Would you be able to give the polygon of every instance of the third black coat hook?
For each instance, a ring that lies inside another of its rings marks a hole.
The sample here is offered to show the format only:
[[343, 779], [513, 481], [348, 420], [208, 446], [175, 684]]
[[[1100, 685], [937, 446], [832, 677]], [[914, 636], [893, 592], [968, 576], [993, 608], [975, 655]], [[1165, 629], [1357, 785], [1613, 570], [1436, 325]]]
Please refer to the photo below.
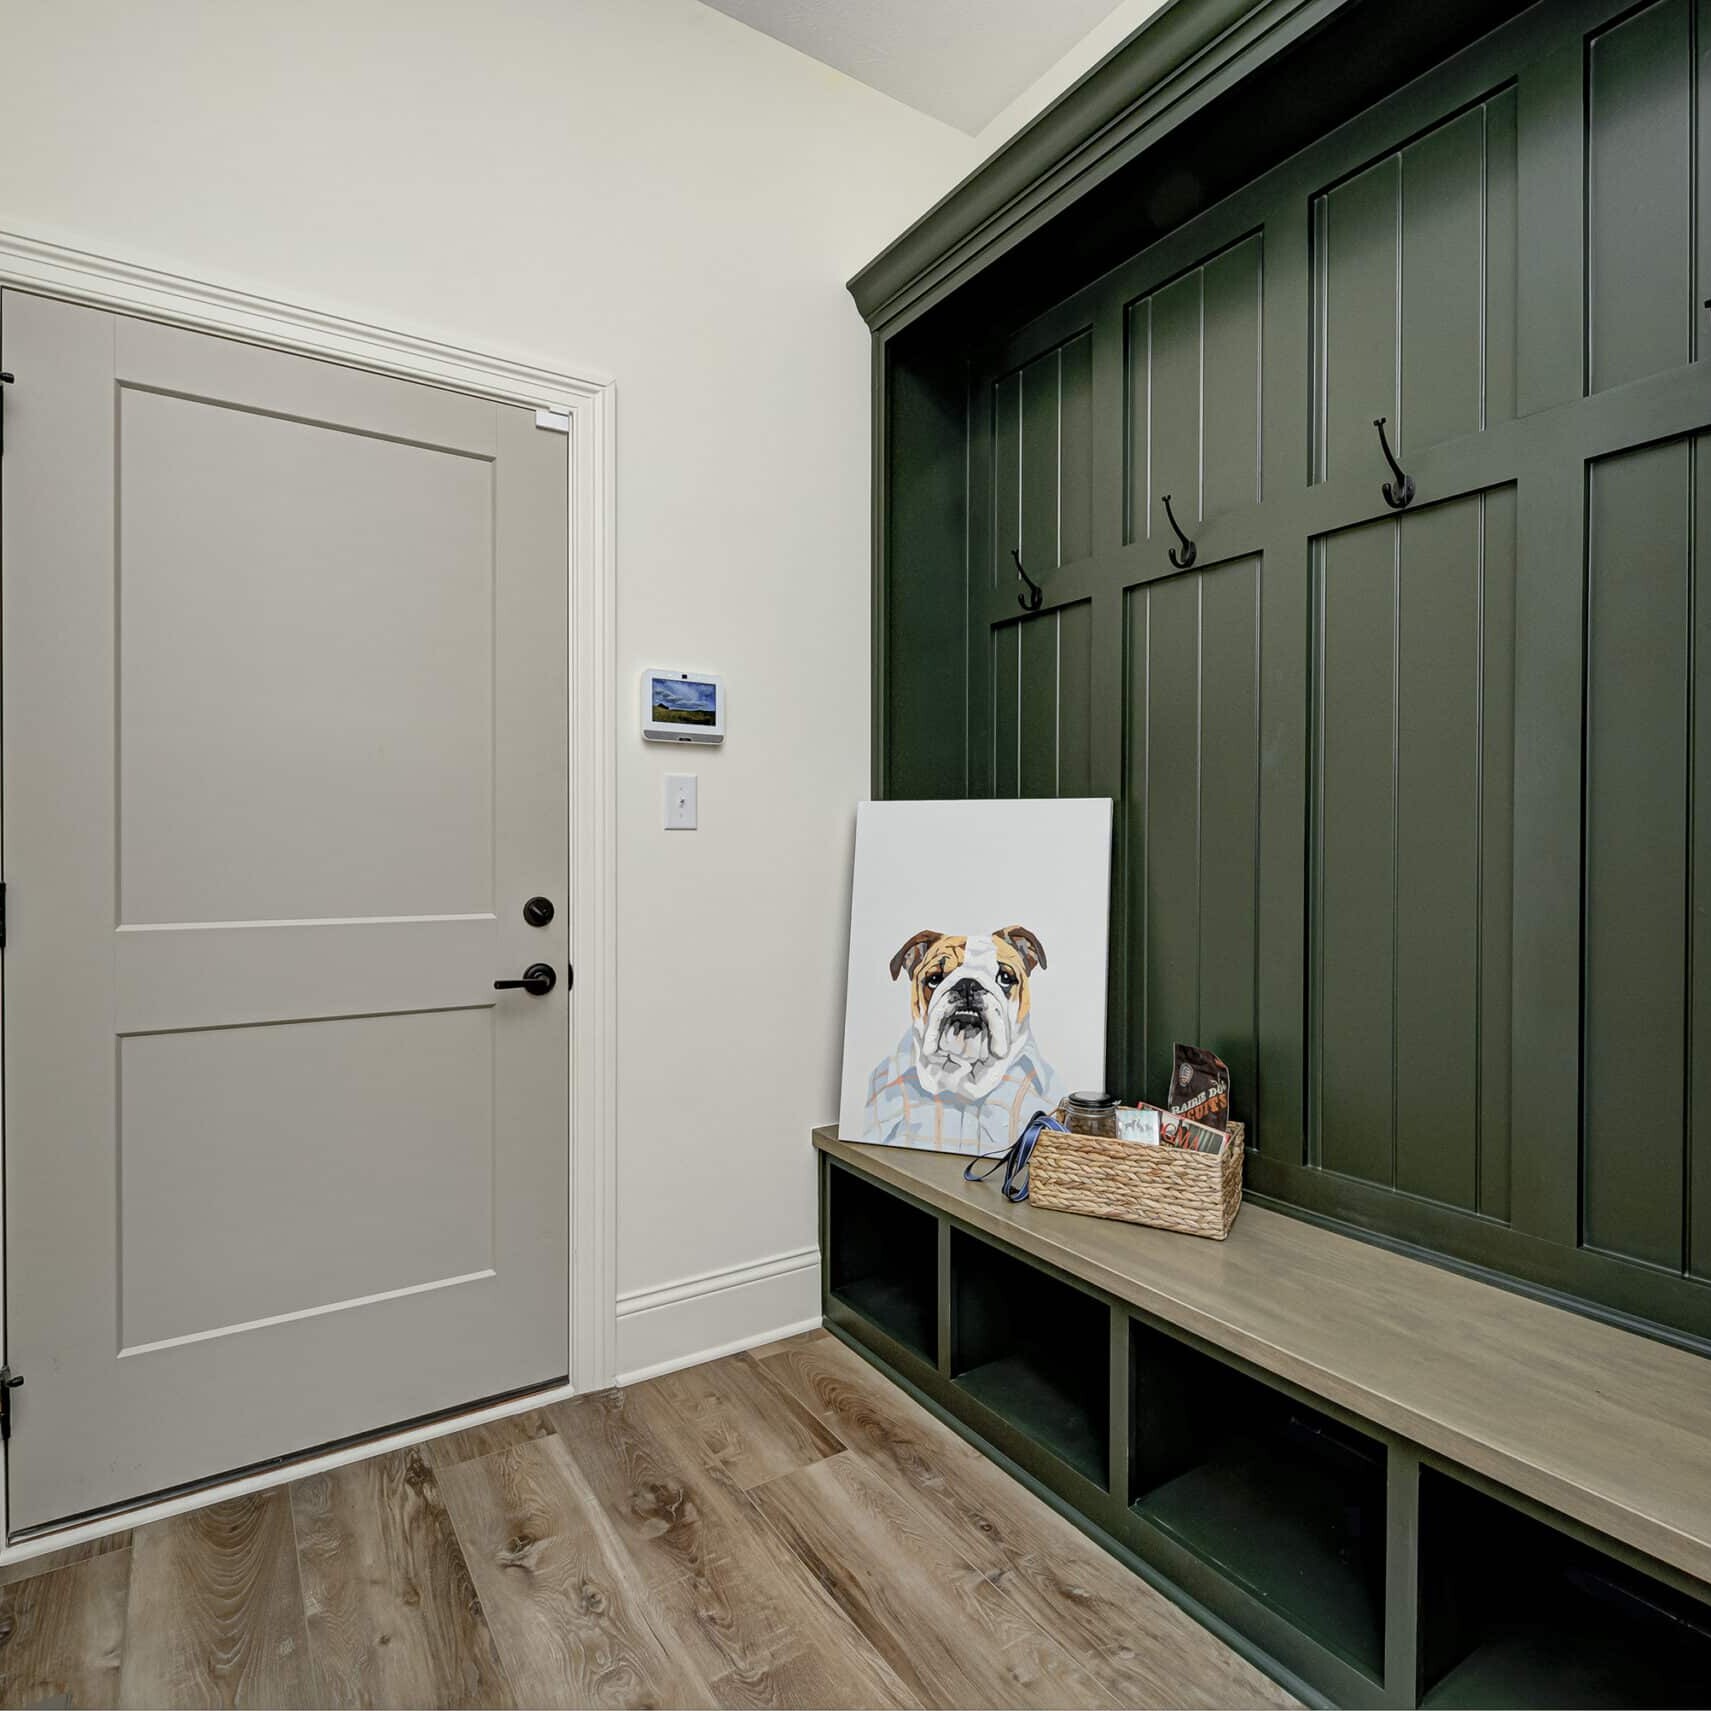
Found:
[[1018, 549], [1013, 547], [1012, 554], [1018, 575], [1029, 591], [1018, 596], [1019, 605], [1027, 612], [1034, 613], [1039, 611], [1043, 602], [1043, 591], [1028, 574], [1023, 566]]
[[1180, 554], [1177, 548], [1171, 548], [1168, 555], [1172, 565], [1180, 569], [1193, 567], [1197, 557], [1197, 548], [1194, 542], [1183, 532], [1174, 516], [1171, 494], [1161, 495], [1166, 515], [1171, 527], [1180, 543]]
[[1383, 483], [1382, 491], [1385, 501], [1392, 509], [1401, 510], [1411, 503], [1417, 493], [1414, 479], [1403, 471], [1392, 452], [1386, 433], [1386, 416], [1374, 419], [1374, 425], [1378, 432], [1382, 452], [1395, 478], [1394, 482]]

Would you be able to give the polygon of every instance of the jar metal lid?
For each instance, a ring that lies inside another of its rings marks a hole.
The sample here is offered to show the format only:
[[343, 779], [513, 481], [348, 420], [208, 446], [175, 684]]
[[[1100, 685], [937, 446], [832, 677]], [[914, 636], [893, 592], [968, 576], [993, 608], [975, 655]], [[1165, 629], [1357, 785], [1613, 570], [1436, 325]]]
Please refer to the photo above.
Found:
[[1079, 1110], [1114, 1110], [1118, 1103], [1116, 1096], [1104, 1091], [1083, 1091], [1070, 1093], [1067, 1100], [1068, 1105]]

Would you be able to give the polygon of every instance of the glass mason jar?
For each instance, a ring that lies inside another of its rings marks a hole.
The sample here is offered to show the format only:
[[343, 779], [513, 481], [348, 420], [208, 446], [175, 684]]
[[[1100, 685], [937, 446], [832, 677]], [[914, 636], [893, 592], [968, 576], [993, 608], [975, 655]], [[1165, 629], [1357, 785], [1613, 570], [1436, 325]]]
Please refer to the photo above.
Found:
[[1065, 1121], [1070, 1132], [1114, 1139], [1118, 1137], [1117, 1097], [1104, 1091], [1071, 1092], [1064, 1105]]

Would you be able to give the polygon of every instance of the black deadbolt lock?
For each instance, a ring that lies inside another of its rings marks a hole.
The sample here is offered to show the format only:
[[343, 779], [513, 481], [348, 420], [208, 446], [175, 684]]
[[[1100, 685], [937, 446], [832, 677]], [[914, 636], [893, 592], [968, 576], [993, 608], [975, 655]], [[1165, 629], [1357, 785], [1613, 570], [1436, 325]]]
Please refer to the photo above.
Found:
[[523, 917], [526, 923], [533, 927], [541, 928], [549, 924], [554, 918], [555, 909], [551, 900], [544, 896], [537, 895], [528, 899], [523, 908]]

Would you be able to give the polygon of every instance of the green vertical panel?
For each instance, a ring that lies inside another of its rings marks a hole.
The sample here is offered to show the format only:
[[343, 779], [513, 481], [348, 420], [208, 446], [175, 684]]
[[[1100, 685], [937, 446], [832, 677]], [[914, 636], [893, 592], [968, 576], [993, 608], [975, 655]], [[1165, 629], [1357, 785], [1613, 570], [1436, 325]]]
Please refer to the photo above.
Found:
[[1397, 666], [1396, 854], [1395, 1186], [1434, 1200], [1473, 1209], [1477, 1201], [1479, 880], [1481, 720], [1480, 501], [1473, 497], [1410, 514], [1401, 521]]
[[1197, 269], [1154, 294], [1152, 312], [1152, 372], [1151, 413], [1153, 442], [1150, 503], [1153, 539], [1173, 539], [1162, 510], [1161, 495], [1170, 494], [1178, 521], [1198, 519], [1200, 499], [1201, 397], [1201, 273]]
[[879, 610], [885, 686], [876, 701], [880, 712], [878, 757], [885, 794], [895, 797], [940, 797], [965, 790], [970, 732], [967, 719], [967, 524], [971, 514], [967, 486], [972, 467], [960, 448], [966, 431], [966, 390], [956, 366], [909, 362], [893, 356], [886, 368], [884, 448], [888, 510], [885, 526], [884, 598]]
[[1317, 401], [1320, 478], [1383, 468], [1372, 423], [1377, 416], [1396, 418], [1397, 317], [1400, 160], [1393, 155], [1329, 192], [1322, 200], [1322, 244], [1317, 260], [1322, 315], [1321, 392]]
[[995, 588], [1016, 582], [1011, 553], [1021, 545], [1021, 377], [1018, 371], [1000, 379], [993, 385], [992, 476], [992, 544], [991, 585]]
[[1058, 358], [1055, 350], [1029, 363], [1021, 372], [1021, 433], [1020, 466], [1021, 506], [1020, 544], [1023, 563], [1037, 582], [1058, 564], [1058, 507], [1059, 409]]
[[1605, 459], [1592, 467], [1589, 546], [1584, 1095], [1582, 1231], [1586, 1245], [1675, 1269], [1682, 1263], [1685, 888], [1687, 743], [1687, 560], [1688, 444], [1677, 442]]
[[1257, 234], [1207, 263], [1204, 269], [1204, 403], [1203, 460], [1204, 514], [1208, 516], [1256, 502], [1259, 497], [1260, 345], [1260, 299], [1263, 240]]
[[1198, 722], [1200, 698], [1200, 576], [1192, 573], [1149, 584], [1147, 707], [1147, 939], [1145, 969], [1148, 1023], [1141, 1086], [1127, 1091], [1154, 1101], [1168, 1092], [1173, 1041], [1193, 1041], [1199, 1030], [1198, 960], [1200, 807]]
[[1590, 44], [1587, 83], [1588, 190], [1586, 218], [1591, 389], [1597, 391], [1683, 364], [1688, 358], [1691, 317], [1692, 220], [1690, 187], [1693, 137], [1689, 0], [1655, 0], [1655, 4], [1596, 36]]
[[1511, 420], [1516, 412], [1518, 236], [1516, 94], [1512, 87], [1485, 104], [1485, 404], [1484, 421], [1488, 424]]
[[1236, 1116], [1251, 1124], [1257, 1073], [1255, 1030], [1256, 866], [1258, 827], [1258, 644], [1260, 560], [1250, 557], [1207, 572], [1202, 577], [1200, 716], [1200, 897], [1198, 946], [1200, 1043], [1217, 1052], [1231, 1068]]
[[1509, 1214], [1511, 1094], [1513, 827], [1516, 504], [1515, 489], [1506, 486], [1484, 496], [1481, 549], [1482, 695], [1481, 722], [1479, 1080], [1479, 1212], [1505, 1220]]
[[[1260, 589], [1260, 856], [1256, 1010], [1259, 1036], [1258, 1113], [1254, 1152], [1292, 1167], [1308, 1163], [1309, 1067], [1308, 1030], [1310, 828], [1312, 821], [1310, 735], [1313, 588], [1317, 561], [1312, 545], [1296, 530], [1275, 529], [1266, 541]], [[1298, 492], [1310, 469], [1310, 388], [1314, 236], [1292, 205], [1277, 210], [1265, 229], [1262, 458], [1266, 498]]]
[[[1057, 795], [1069, 797], [1092, 795], [1092, 602], [1082, 601], [1063, 608], [1058, 615], [1058, 740]], [[1102, 709], [1103, 717], [1113, 717], [1111, 708]]]
[[1394, 642], [1397, 524], [1383, 520], [1329, 538], [1324, 542], [1320, 587], [1319, 708], [1318, 867], [1315, 902], [1318, 1161], [1323, 1167], [1384, 1184], [1392, 1180], [1394, 937]]
[[1697, 0], [1695, 38], [1698, 54], [1695, 100], [1697, 155], [1693, 168], [1696, 191], [1695, 222], [1697, 243], [1695, 283], [1691, 300], [1694, 307], [1695, 337], [1692, 346], [1693, 355], [1699, 359], [1711, 353], [1711, 285], [1711, 0]]
[[1124, 678], [1123, 682], [1124, 768], [1122, 797], [1118, 812], [1122, 825], [1122, 871], [1118, 895], [1121, 908], [1118, 949], [1122, 964], [1124, 1035], [1114, 1056], [1119, 1071], [1120, 1093], [1132, 1098], [1140, 1094], [1147, 1025], [1145, 970], [1147, 942], [1147, 853], [1149, 721], [1148, 716], [1149, 589], [1143, 586], [1124, 591]]
[[[984, 606], [988, 581], [995, 569], [994, 514], [994, 389], [987, 376], [969, 377], [963, 369], [967, 434], [967, 550], [964, 599], [959, 630], [967, 661], [966, 735], [968, 796], [979, 799], [992, 795], [992, 649], [986, 627], [972, 615]], [[887, 719], [894, 751], [907, 746], [917, 735], [919, 720], [906, 725], [893, 716]], [[888, 676], [875, 682], [875, 694], [891, 697], [896, 687]]]
[[1526, 416], [1580, 396], [1584, 389], [1585, 148], [1584, 47], [1577, 31], [1560, 47], [1523, 67], [1517, 85], [1517, 415]]
[[1129, 306], [1124, 315], [1124, 338], [1126, 437], [1128, 445], [1126, 476], [1124, 542], [1146, 539], [1150, 533], [1151, 445], [1151, 299], [1143, 299]]
[[1058, 615], [1051, 611], [1019, 622], [1020, 688], [1018, 794], [1024, 797], [1048, 797], [1057, 794], [1058, 706]]
[[1085, 557], [1092, 549], [1092, 475], [1093, 451], [1092, 394], [1092, 334], [1085, 332], [1060, 348], [1061, 419], [1060, 530], [1061, 561], [1066, 563]]
[[1481, 427], [1485, 117], [1476, 108], [1428, 133], [1401, 154], [1402, 268], [1402, 401], [1391, 442], [1413, 453]]
[[1012, 622], [993, 627], [991, 632], [993, 701], [993, 795], [998, 798], [1014, 798], [1019, 794], [1018, 753], [1020, 679], [1020, 623]]
[[1688, 1181], [1689, 1211], [1687, 1270], [1699, 1278], [1711, 1278], [1711, 435], [1702, 435], [1693, 445], [1692, 781], [1690, 970]]

